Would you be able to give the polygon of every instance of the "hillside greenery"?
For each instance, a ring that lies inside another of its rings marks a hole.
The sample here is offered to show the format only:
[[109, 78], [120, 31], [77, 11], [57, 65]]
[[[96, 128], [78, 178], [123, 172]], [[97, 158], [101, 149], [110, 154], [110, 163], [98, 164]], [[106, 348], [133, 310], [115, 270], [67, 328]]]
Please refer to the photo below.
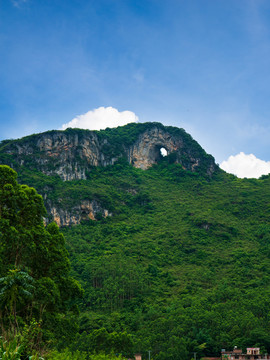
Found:
[[[118, 355], [128, 357], [135, 353], [142, 353], [145, 360], [149, 349], [154, 360], [191, 359], [195, 351], [198, 358], [205, 356], [219, 356], [221, 349], [243, 348], [255, 346], [260, 347], [262, 352], [270, 352], [270, 222], [270, 175], [257, 179], [239, 179], [220, 170], [216, 171], [212, 177], [186, 171], [168, 156], [160, 160], [158, 164], [145, 171], [132, 167], [123, 159], [113, 166], [93, 168], [87, 175], [87, 180], [62, 181], [58, 176], [49, 177], [28, 167], [24, 167], [18, 175], [19, 182], [35, 187], [45, 200], [45, 205], [51, 204], [67, 210], [84, 200], [97, 200], [113, 215], [106, 218], [98, 216], [96, 221], [85, 219], [80, 225], [62, 228], [66, 243], [66, 250], [61, 249], [61, 260], [69, 255], [71, 271], [68, 275], [77, 281], [84, 290], [83, 297], [64, 302], [71, 310], [65, 310], [61, 301], [56, 309], [53, 304], [45, 308], [48, 312], [43, 336], [50, 341], [56, 359], [80, 358], [85, 359], [112, 358]], [[21, 255], [19, 264], [11, 253], [12, 267], [3, 261], [1, 271], [2, 278], [15, 275], [14, 270], [19, 269], [21, 278], [25, 276], [24, 272], [39, 282], [44, 262], [43, 257], [26, 262], [33, 250], [31, 246]], [[48, 225], [44, 231], [56, 239], [54, 244], [63, 243], [62, 236], [54, 225]], [[50, 257], [56, 256], [49, 251], [46, 255], [52, 265], [47, 277], [55, 281], [59, 275]], [[34, 326], [24, 314], [22, 302], [18, 318], [29, 327]], [[47, 289], [54, 289], [49, 282], [43, 286], [44, 301], [51, 301]], [[6, 311], [10, 313], [15, 324], [14, 303]], [[30, 288], [25, 290], [31, 292], [32, 280], [25, 280]], [[78, 309], [76, 320], [71, 309]], [[2, 254], [11, 250], [2, 246]]]
[[94, 169], [89, 180], [67, 182], [51, 179], [45, 182], [43, 177], [33, 173], [32, 182], [39, 188], [50, 185], [50, 196], [65, 198], [64, 205], [83, 199], [97, 197], [111, 210], [113, 216], [97, 221], [88, 220], [80, 225], [62, 229], [66, 239], [72, 267], [72, 274], [81, 284], [85, 291], [84, 296], [77, 304], [80, 309], [78, 329], [72, 343], [59, 342], [59, 348], [69, 345], [71, 351], [92, 352], [106, 351], [127, 354], [131, 352], [141, 352], [146, 356], [149, 349], [156, 359], [189, 359], [194, 351], [201, 355], [219, 355], [220, 348], [259, 346], [265, 351], [270, 351], [269, 320], [270, 270], [269, 175], [260, 180], [250, 179], [240, 179], [220, 171], [211, 179], [184, 171], [180, 165], [170, 164], [165, 158], [161, 163], [146, 171], [136, 169], [123, 162], [111, 167]]
[[169, 164], [165, 161], [147, 171], [136, 170], [128, 165], [103, 169], [100, 174], [89, 181], [89, 188], [104, 187], [104, 194], [114, 199], [113, 217], [96, 221], [89, 221], [79, 226], [63, 229], [67, 241], [74, 275], [81, 283], [86, 293], [81, 303], [80, 334], [75, 347], [85, 351], [84, 345], [89, 337], [89, 345], [94, 331], [121, 332], [126, 331], [132, 335], [134, 348], [141, 353], [151, 349], [156, 359], [188, 359], [194, 351], [201, 355], [219, 355], [221, 348], [259, 346], [265, 351], [270, 351], [270, 338], [268, 334], [269, 318], [270, 273], [269, 266], [270, 249], [269, 198], [270, 177], [259, 180], [237, 178], [219, 171], [212, 179], [185, 172], [179, 165]]

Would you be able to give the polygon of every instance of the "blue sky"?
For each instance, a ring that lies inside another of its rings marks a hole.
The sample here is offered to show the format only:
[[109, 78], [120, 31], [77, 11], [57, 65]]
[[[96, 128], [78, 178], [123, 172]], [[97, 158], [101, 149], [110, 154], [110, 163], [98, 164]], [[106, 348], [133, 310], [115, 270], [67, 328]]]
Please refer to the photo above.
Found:
[[120, 112], [127, 111], [134, 113], [140, 122], [155, 121], [183, 128], [221, 163], [229, 157], [242, 153], [251, 154], [265, 163], [270, 172], [270, 152], [269, 148], [270, 130], [270, 65], [270, 2], [265, 0], [76, 0], [0, 0], [0, 139], [15, 138], [52, 129], [58, 129], [78, 116], [102, 107], [112, 107]]

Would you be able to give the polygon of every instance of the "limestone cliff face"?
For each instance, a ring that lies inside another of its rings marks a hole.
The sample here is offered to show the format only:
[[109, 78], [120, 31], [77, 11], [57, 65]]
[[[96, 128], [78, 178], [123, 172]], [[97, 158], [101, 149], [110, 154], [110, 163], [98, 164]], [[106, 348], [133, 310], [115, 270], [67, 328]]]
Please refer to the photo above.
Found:
[[47, 204], [48, 213], [49, 217], [46, 220], [47, 222], [52, 220], [52, 221], [56, 222], [58, 226], [67, 226], [80, 224], [81, 220], [98, 220], [102, 217], [105, 218], [112, 215], [108, 210], [103, 208], [100, 203], [95, 200], [89, 201], [90, 200], [85, 200], [80, 203], [71, 209], [64, 209], [60, 207], [57, 207], [51, 204]]
[[31, 142], [25, 141], [26, 142], [19, 141], [14, 144], [11, 148], [7, 150], [7, 153], [12, 155], [19, 160], [20, 165], [26, 165], [25, 157], [30, 158], [32, 163], [36, 165], [37, 169], [48, 175], [59, 175], [65, 181], [77, 179], [86, 179], [86, 171], [90, 170], [91, 166], [104, 166], [115, 163], [113, 158], [106, 161], [104, 156], [101, 151], [102, 148], [106, 142], [106, 139], [100, 143], [95, 133], [90, 131], [83, 136], [79, 136], [76, 132], [70, 133], [66, 133], [62, 131], [56, 131], [37, 135], [32, 138], [30, 138]]
[[192, 171], [200, 171], [200, 168], [209, 175], [213, 173], [217, 167], [212, 156], [206, 154], [202, 148], [187, 134], [181, 129], [166, 127], [157, 123], [149, 123], [145, 124], [136, 124], [140, 130], [134, 140], [128, 142], [124, 140], [121, 144], [121, 133], [120, 136], [120, 143], [118, 135], [118, 144], [114, 143], [114, 139], [106, 135], [106, 130], [101, 137], [98, 132], [75, 129], [69, 129], [66, 131], [53, 131], [41, 134], [35, 135], [8, 143], [3, 147], [1, 152], [12, 156], [13, 159], [22, 166], [29, 166], [48, 175], [58, 175], [65, 181], [77, 179], [86, 179], [88, 173], [93, 166], [102, 166], [113, 165], [118, 159], [123, 157], [127, 159], [129, 163], [138, 168], [146, 169], [157, 163], [161, 159], [160, 148], [166, 148], [168, 155], [174, 154], [174, 162], [182, 164], [185, 169]]
[[[159, 149], [163, 148], [167, 151], [167, 155], [175, 154], [175, 162], [183, 165], [187, 169], [191, 171], [196, 171], [200, 166], [204, 159], [203, 152], [199, 153], [193, 150], [192, 146], [188, 147], [184, 138], [178, 135], [171, 134], [170, 131], [154, 126], [140, 135], [135, 143], [129, 147], [126, 151], [129, 163], [138, 168], [147, 169], [158, 162], [162, 156]], [[208, 175], [213, 173], [215, 169], [214, 159], [209, 159], [207, 170]]]
[[[145, 170], [162, 160], [160, 149], [165, 147], [169, 161], [181, 164], [184, 169], [194, 172], [198, 172], [211, 176], [217, 168], [213, 157], [205, 152], [195, 140], [182, 129], [164, 126], [158, 123], [146, 123], [144, 124], [131, 124], [114, 129], [108, 129], [99, 132], [76, 129], [68, 129], [64, 131], [52, 131], [27, 137], [12, 141], [5, 141], [0, 144], [0, 164], [5, 164], [10, 166], [20, 173], [22, 169], [30, 170], [30, 174], [41, 172], [48, 176], [58, 175], [63, 181], [78, 180], [86, 180], [89, 176], [94, 167], [113, 165], [119, 160], [124, 158], [134, 167]], [[98, 198], [78, 194], [78, 199], [63, 202], [55, 196], [47, 196], [48, 192], [53, 191], [53, 187], [38, 189], [44, 198], [49, 217], [49, 221], [53, 220], [60, 226], [75, 225], [86, 219], [98, 220], [103, 217], [114, 216], [106, 208]], [[60, 180], [52, 179], [52, 183]], [[46, 179], [41, 180], [46, 184]], [[32, 185], [30, 180], [28, 184]]]
[[136, 142], [128, 148], [126, 150], [128, 161], [137, 168], [146, 169], [157, 163], [161, 157], [160, 149], [165, 148], [168, 154], [176, 152], [183, 147], [183, 139], [174, 137], [168, 132], [161, 129], [157, 127], [153, 127], [141, 134], [139, 136]]

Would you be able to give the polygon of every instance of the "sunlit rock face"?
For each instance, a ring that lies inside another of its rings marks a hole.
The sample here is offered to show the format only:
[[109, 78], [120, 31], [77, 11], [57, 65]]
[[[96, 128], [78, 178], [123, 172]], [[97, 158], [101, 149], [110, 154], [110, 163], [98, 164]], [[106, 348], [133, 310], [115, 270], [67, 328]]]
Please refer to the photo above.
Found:
[[[59, 176], [63, 181], [86, 180], [90, 177], [94, 167], [102, 167], [113, 165], [118, 161], [124, 159], [134, 167], [145, 170], [162, 161], [165, 154], [167, 159], [163, 164], [177, 163], [181, 165], [183, 169], [210, 176], [218, 168], [212, 156], [205, 153], [198, 143], [182, 129], [171, 127], [166, 127], [158, 123], [137, 123], [114, 129], [107, 129], [101, 132], [78, 129], [68, 129], [64, 131], [51, 131], [26, 137], [21, 139], [4, 141], [0, 145], [0, 164], [11, 165], [19, 174], [23, 168], [29, 170], [32, 175], [39, 171], [48, 176]], [[76, 225], [85, 220], [100, 220], [112, 215], [100, 199], [91, 196], [66, 202], [60, 198], [50, 199], [48, 195], [51, 190], [50, 185], [41, 189], [41, 193], [44, 198], [46, 208], [49, 216], [45, 221], [54, 221], [60, 226], [67, 226]], [[130, 193], [137, 192], [133, 189], [129, 189]]]
[[92, 166], [103, 166], [112, 165], [118, 159], [112, 158], [107, 159], [101, 151], [106, 143], [106, 139], [100, 141], [95, 133], [90, 131], [83, 134], [77, 134], [75, 129], [72, 133], [66, 133], [63, 131], [57, 131], [34, 135], [28, 139], [21, 139], [15, 143], [11, 144], [7, 148], [6, 152], [14, 157], [22, 165], [27, 166], [31, 162], [31, 166], [35, 165], [37, 169], [47, 175], [59, 175], [62, 180], [66, 181], [86, 179], [86, 172], [91, 170]]
[[167, 149], [167, 155], [173, 152], [177, 152], [183, 145], [183, 140], [180, 138], [176, 138], [172, 136], [167, 132], [157, 127], [154, 127], [141, 134], [136, 142], [131, 146], [127, 150], [128, 161], [137, 168], [146, 169], [157, 163], [162, 157], [160, 150], [162, 148]]
[[63, 208], [54, 206], [50, 204], [47, 204], [48, 212], [49, 217], [46, 220], [47, 222], [52, 221], [56, 222], [58, 226], [68, 226], [80, 224], [82, 220], [99, 220], [100, 217], [105, 218], [113, 215], [108, 210], [103, 208], [99, 202], [95, 200], [90, 201], [85, 200], [70, 209]]
[[93, 166], [104, 166], [113, 165], [120, 158], [126, 158], [128, 162], [137, 168], [147, 169], [161, 160], [162, 156], [160, 149], [164, 148], [172, 161], [181, 164], [183, 168], [193, 172], [200, 171], [210, 175], [214, 172], [217, 167], [212, 156], [206, 154], [204, 150], [182, 129], [167, 127], [157, 123], [148, 123], [144, 124], [137, 124], [138, 129], [136, 137], [127, 143], [123, 135], [123, 142], [121, 139], [121, 131], [117, 139], [117, 143], [115, 143], [115, 138], [110, 137], [106, 131], [102, 133], [77, 129], [69, 129], [65, 131], [52, 131], [35, 135], [9, 142], [2, 148], [1, 152], [12, 156], [13, 160], [21, 166], [28, 166], [49, 175], [59, 175], [63, 181], [68, 181], [78, 179], [86, 179]]
[[[168, 155], [173, 153], [177, 154], [183, 147], [183, 139], [179, 137], [172, 136], [169, 132], [163, 130], [157, 127], [153, 127], [140, 135], [138, 139], [127, 151], [128, 159], [131, 164], [136, 167], [143, 169], [147, 169], [158, 162], [163, 157], [160, 150], [163, 148], [165, 149]], [[176, 162], [179, 162], [177, 158], [176, 156]]]
[[214, 162], [214, 158], [206, 154], [202, 148], [198, 149], [199, 145], [193, 140], [191, 142], [186, 133], [184, 137], [179, 134], [173, 134], [168, 130], [154, 125], [153, 127], [142, 133], [138, 138], [134, 144], [129, 147], [126, 151], [129, 163], [135, 167], [140, 168], [145, 170], [157, 163], [161, 160], [163, 156], [167, 156], [174, 155], [173, 162], [181, 164], [186, 169], [194, 172], [200, 168], [203, 162], [205, 172], [210, 175], [214, 172], [217, 167]]

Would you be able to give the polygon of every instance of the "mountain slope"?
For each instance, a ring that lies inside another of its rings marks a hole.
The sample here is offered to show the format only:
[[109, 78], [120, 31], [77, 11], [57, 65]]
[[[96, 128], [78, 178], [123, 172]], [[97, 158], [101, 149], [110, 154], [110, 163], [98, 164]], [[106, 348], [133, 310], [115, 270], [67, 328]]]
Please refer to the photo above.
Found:
[[[203, 353], [199, 345], [205, 344], [204, 354], [218, 355], [221, 348], [259, 345], [269, 349], [270, 342], [267, 334], [269, 323], [269, 258], [270, 254], [269, 233], [269, 178], [264, 180], [240, 180], [222, 173], [209, 180], [193, 174], [183, 175], [181, 169], [174, 165], [162, 164], [138, 175], [138, 170], [128, 169], [105, 175], [104, 180], [110, 175], [110, 183], [119, 188], [119, 177], [132, 188], [134, 177], [140, 184], [139, 188], [147, 194], [147, 202], [122, 207], [116, 217], [64, 230], [73, 259], [74, 273], [82, 282], [86, 290], [84, 309], [91, 314], [88, 322], [84, 319], [83, 326], [88, 332], [93, 331], [97, 325], [93, 320], [93, 314], [103, 326], [113, 329], [127, 329], [135, 333], [142, 351], [150, 348], [158, 354], [170, 348], [180, 351], [171, 339], [187, 348], [189, 352]], [[167, 355], [160, 355], [158, 359], [168, 359]], [[128, 176], [127, 171], [135, 172]]]
[[[83, 186], [76, 192], [74, 188], [71, 194], [68, 189], [64, 197], [60, 194], [64, 188], [70, 189], [60, 181], [85, 180], [92, 178], [99, 167], [104, 167], [126, 162], [137, 168], [146, 169], [158, 163], [162, 160], [160, 149], [165, 148], [168, 154], [168, 161], [172, 163], [181, 164], [184, 169], [210, 176], [219, 169], [211, 155], [207, 155], [197, 142], [192, 139], [184, 130], [172, 127], [166, 127], [158, 123], [131, 124], [98, 132], [78, 129], [68, 129], [64, 131], [50, 131], [45, 133], [29, 136], [21, 139], [4, 141], [0, 145], [0, 164], [9, 165], [17, 171], [22, 182], [32, 183], [44, 197], [45, 205], [50, 216], [59, 226], [77, 224], [86, 218], [95, 219], [97, 214], [105, 217], [111, 215], [109, 203], [103, 201], [97, 193], [89, 192], [88, 186]], [[34, 177], [37, 181], [33, 182]]]
[[[204, 355], [218, 355], [221, 348], [260, 346], [265, 351], [270, 351], [269, 321], [270, 307], [270, 226], [269, 222], [270, 176], [265, 176], [261, 179], [239, 179], [222, 171], [214, 164], [214, 160], [201, 149], [198, 144], [181, 130], [167, 128], [163, 129], [162, 125], [132, 124], [126, 127], [111, 129], [96, 134], [98, 139], [105, 138], [112, 147], [108, 152], [127, 148], [157, 127], [170, 133], [172, 140], [177, 132], [191, 140], [184, 156], [180, 149], [164, 158], [160, 157], [146, 170], [132, 165], [124, 151], [114, 164], [103, 166], [89, 166], [85, 179], [63, 181], [58, 175], [47, 176], [47, 162], [42, 173], [42, 164], [29, 159], [31, 154], [10, 153], [18, 144], [9, 140], [1, 146], [0, 161], [12, 161], [13, 166], [19, 171], [20, 181], [36, 187], [44, 196], [47, 208], [58, 212], [60, 225], [76, 223], [81, 225], [62, 228], [68, 244], [74, 276], [80, 281], [85, 290], [84, 300], [78, 304], [81, 310], [79, 335], [75, 338], [74, 348], [84, 350], [92, 346], [94, 335], [100, 334], [126, 331], [133, 335], [134, 352], [151, 350], [156, 360], [187, 359], [196, 351], [198, 357]], [[159, 140], [153, 143], [153, 149], [167, 146]], [[195, 158], [200, 159], [198, 167], [192, 167]], [[19, 149], [24, 146], [25, 140], [21, 139]], [[144, 159], [152, 159], [150, 151]], [[73, 135], [81, 130], [69, 130]], [[26, 143], [31, 143], [31, 136]]]

